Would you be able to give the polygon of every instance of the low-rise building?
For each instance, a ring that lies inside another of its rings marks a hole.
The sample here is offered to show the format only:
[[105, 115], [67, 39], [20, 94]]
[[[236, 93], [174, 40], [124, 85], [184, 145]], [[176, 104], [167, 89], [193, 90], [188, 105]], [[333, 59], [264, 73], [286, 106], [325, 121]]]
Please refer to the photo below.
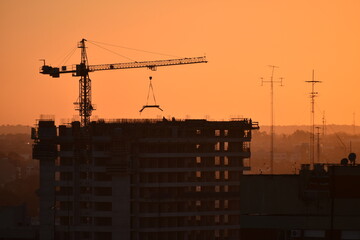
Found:
[[301, 239], [327, 239], [331, 240], [350, 239], [360, 239], [360, 165], [335, 165], [315, 164], [314, 170], [310, 170], [309, 165], [303, 165], [299, 174], [289, 175], [243, 175], [241, 180], [240, 193], [241, 197], [240, 204], [240, 210], [241, 239], [251, 239], [255, 240], [266, 239], [270, 240]]

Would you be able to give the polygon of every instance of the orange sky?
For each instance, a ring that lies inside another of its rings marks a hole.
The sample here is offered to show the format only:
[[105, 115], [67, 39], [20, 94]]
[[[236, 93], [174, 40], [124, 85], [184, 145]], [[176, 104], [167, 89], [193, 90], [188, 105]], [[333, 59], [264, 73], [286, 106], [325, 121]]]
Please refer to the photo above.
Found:
[[[268, 80], [271, 72], [268, 65], [281, 66], [275, 72], [275, 78], [284, 77], [284, 87], [275, 86], [275, 125], [310, 124], [310, 100], [308, 96], [311, 86], [303, 81], [311, 80], [311, 71], [315, 69], [316, 80], [324, 81], [316, 86], [319, 96], [316, 100], [317, 122], [321, 123], [321, 112], [325, 111], [327, 123], [352, 124], [354, 111], [360, 120], [359, 94], [360, 78], [360, 0], [296, 0], [292, 1], [268, 0], [228, 0], [224, 1], [196, 0], [169, 1], [165, 0], [140, 0], [124, 1], [110, 0], [97, 1], [2, 0], [0, 4], [0, 53], [0, 124], [33, 124], [40, 114], [56, 115], [57, 124], [78, 114], [73, 106], [78, 94], [78, 79], [68, 74], [57, 79], [39, 74], [40, 59], [45, 58], [49, 64], [57, 65], [82, 37], [90, 40], [185, 57], [201, 56], [206, 53], [209, 63], [159, 68], [156, 73], [145, 69], [119, 70], [91, 73], [93, 92], [93, 102], [98, 108], [93, 114], [101, 118], [130, 118], [166, 116], [201, 118], [207, 116], [212, 120], [228, 119], [232, 117], [249, 117], [263, 125], [270, 124], [270, 90], [268, 84], [261, 87], [261, 76]], [[124, 62], [128, 60], [88, 44], [89, 64]], [[157, 101], [165, 112], [150, 110], [139, 116], [139, 110], [146, 101], [148, 80], [151, 74]], [[114, 51], [138, 61], [164, 59], [168, 57], [108, 47]], [[80, 54], [78, 50], [67, 65], [79, 63]]]

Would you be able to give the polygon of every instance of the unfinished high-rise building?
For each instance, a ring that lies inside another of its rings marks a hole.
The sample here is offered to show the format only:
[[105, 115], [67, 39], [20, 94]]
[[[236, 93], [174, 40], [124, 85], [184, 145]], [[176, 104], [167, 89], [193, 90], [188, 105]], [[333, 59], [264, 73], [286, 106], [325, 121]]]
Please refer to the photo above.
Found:
[[101, 240], [120, 239], [130, 240], [159, 239], [239, 239], [240, 214], [239, 209], [239, 187], [243, 171], [249, 169], [251, 131], [258, 128], [258, 124], [248, 119], [233, 119], [228, 121], [186, 120], [121, 120], [108, 122], [102, 121], [91, 122], [88, 127], [81, 127], [79, 121], [66, 125], [56, 126], [53, 120], [40, 120], [37, 127], [32, 130], [32, 136], [35, 142], [33, 148], [33, 158], [40, 160], [40, 239], [78, 240], [83, 239]]

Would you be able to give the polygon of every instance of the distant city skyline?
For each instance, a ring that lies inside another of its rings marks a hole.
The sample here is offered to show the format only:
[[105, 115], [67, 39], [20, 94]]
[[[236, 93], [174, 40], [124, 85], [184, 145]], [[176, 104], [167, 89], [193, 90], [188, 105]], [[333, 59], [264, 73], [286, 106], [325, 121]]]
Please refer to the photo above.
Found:
[[[93, 101], [97, 110], [92, 114], [104, 119], [125, 118], [155, 118], [159, 116], [182, 118], [204, 118], [219, 120], [235, 117], [251, 118], [263, 125], [270, 125], [270, 93], [267, 86], [261, 87], [261, 76], [266, 80], [272, 75], [268, 65], [280, 66], [274, 72], [274, 79], [285, 78], [284, 87], [276, 87], [274, 97], [275, 125], [310, 125], [310, 86], [304, 82], [312, 79], [312, 70], [315, 69], [315, 79], [323, 82], [316, 86], [316, 123], [320, 125], [324, 111], [327, 123], [352, 125], [360, 113], [358, 88], [360, 77], [360, 31], [360, 2], [355, 0], [343, 1], [269, 1], [257, 0], [248, 2], [231, 0], [224, 2], [202, 0], [174, 2], [160, 0], [156, 1], [123, 1], [87, 2], [66, 0], [61, 2], [40, 0], [30, 1], [0, 1], [0, 31], [3, 36], [0, 40], [1, 57], [0, 62], [0, 125], [9, 124], [33, 125], [41, 114], [50, 114], [55, 116], [58, 123], [63, 119], [71, 119], [78, 114], [73, 105], [78, 96], [78, 78], [69, 76], [53, 78], [38, 73], [43, 63], [40, 59], [45, 59], [47, 64], [56, 66], [77, 64], [81, 61], [79, 48], [66, 63], [66, 57], [82, 38], [104, 43], [183, 57], [206, 56], [209, 62], [205, 64], [160, 68], [155, 72], [145, 69], [139, 69], [90, 73], [92, 81]], [[107, 45], [106, 48], [128, 58], [121, 57], [89, 43], [88, 48], [89, 63], [94, 64], [169, 59], [169, 56], [157, 55]], [[139, 110], [146, 101], [149, 75], [153, 77], [153, 84], [157, 102], [165, 111], [148, 110], [139, 115]]]

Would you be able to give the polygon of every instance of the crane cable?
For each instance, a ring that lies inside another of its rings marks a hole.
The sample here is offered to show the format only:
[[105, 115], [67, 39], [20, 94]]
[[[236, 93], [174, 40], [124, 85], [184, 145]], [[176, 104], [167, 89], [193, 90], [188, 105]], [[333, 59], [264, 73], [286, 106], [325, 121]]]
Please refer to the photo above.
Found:
[[[146, 108], [157, 108], [162, 111], [164, 110], [160, 108], [160, 106], [156, 104], [156, 100], [154, 90], [152, 84], [152, 76], [150, 76], [149, 79], [149, 86], [148, 91], [146, 104], [143, 106], [141, 110], [140, 111], [139, 109], [140, 115], [142, 111]], [[149, 105], [148, 103], [150, 94], [150, 90], [152, 92], [154, 103], [154, 105]]]
[[146, 105], [148, 105], [149, 95], [150, 95], [150, 91], [152, 91], [153, 99], [156, 106], [156, 100], [152, 84], [152, 76], [150, 76], [149, 79], [150, 80], [149, 83], [148, 93], [147, 98]]
[[120, 54], [116, 52], [101, 46], [97, 44], [92, 41], [87, 40], [89, 41], [88, 42], [96, 46], [112, 53], [119, 56], [135, 62], [137, 61], [135, 60]]
[[77, 48], [76, 46], [72, 48], [65, 56], [60, 62], [59, 60], [59, 64], [57, 66], [59, 67], [66, 64], [68, 60], [72, 57], [75, 52]]
[[118, 45], [111, 44], [100, 42], [87, 40], [88, 42], [101, 44], [110, 46], [115, 47], [131, 50], [135, 51], [148, 53], [153, 54], [166, 56], [178, 58], [182, 58], [181, 57], [174, 55], [167, 54], [156, 52], [149, 51], [133, 48], [126, 47]]

